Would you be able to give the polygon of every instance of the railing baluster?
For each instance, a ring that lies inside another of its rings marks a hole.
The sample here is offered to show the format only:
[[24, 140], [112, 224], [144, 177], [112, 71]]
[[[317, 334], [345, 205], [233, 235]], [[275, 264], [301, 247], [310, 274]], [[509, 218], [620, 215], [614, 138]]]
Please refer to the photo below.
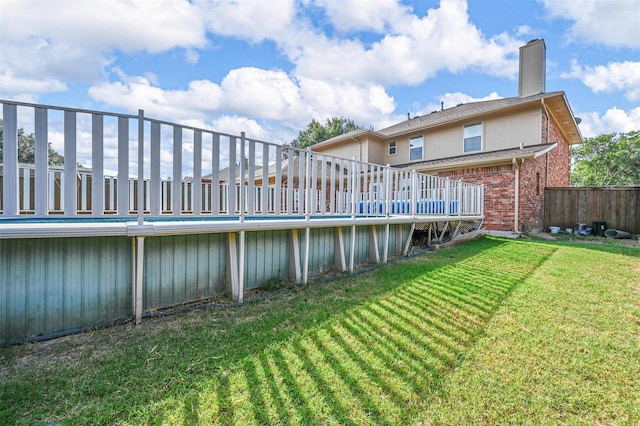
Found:
[[[248, 167], [247, 190], [247, 201], [246, 210], [249, 215], [253, 215], [255, 213], [256, 201], [255, 178], [255, 141], [249, 139], [248, 144], [249, 153], [248, 158]], [[241, 180], [241, 185], [244, 185], [244, 177]]]
[[77, 149], [76, 144], [77, 140], [76, 117], [76, 111], [64, 111], [64, 158], [65, 156], [64, 167], [65, 180], [64, 187], [65, 191], [64, 196], [64, 212], [65, 216], [76, 216], [78, 207], [77, 204], [77, 194], [78, 190], [77, 183], [77, 172], [76, 153]]
[[104, 143], [103, 116], [99, 114], [92, 114], [92, 167], [91, 174], [92, 178], [91, 197], [91, 214], [94, 216], [102, 216], [104, 213], [104, 173], [103, 160], [104, 162], [103, 147]]
[[236, 137], [229, 137], [229, 179], [228, 186], [227, 203], [228, 208], [227, 215], [236, 215], [237, 197], [238, 193], [236, 187], [236, 165], [237, 141]]
[[221, 192], [219, 172], [220, 168], [220, 134], [213, 134], [212, 139], [212, 167], [211, 188], [212, 186], [211, 211], [212, 215], [216, 216], [221, 212], [220, 199], [220, 194]]
[[34, 197], [35, 205], [34, 207], [36, 216], [44, 216], [48, 214], [48, 207], [47, 202], [49, 173], [48, 172], [48, 112], [46, 108], [38, 107], [35, 110], [35, 166], [35, 192]]
[[175, 125], [177, 126], [173, 126], [173, 166], [172, 189], [172, 203], [171, 207], [173, 215], [177, 216], [181, 215], [183, 209], [181, 204], [182, 196], [182, 127]]
[[261, 206], [262, 215], [266, 215], [270, 212], [269, 209], [269, 205], [268, 201], [270, 200], [269, 187], [269, 144], [262, 143], [263, 152], [262, 155], [262, 208]]
[[282, 211], [282, 205], [281, 207], [282, 199], [282, 158], [283, 160], [282, 152], [282, 148], [279, 146], [277, 146], [275, 152], [275, 189], [274, 212], [276, 215], [280, 215]]
[[117, 212], [118, 216], [125, 216], [129, 214], [129, 119], [126, 117], [118, 117], [118, 175], [117, 186]]

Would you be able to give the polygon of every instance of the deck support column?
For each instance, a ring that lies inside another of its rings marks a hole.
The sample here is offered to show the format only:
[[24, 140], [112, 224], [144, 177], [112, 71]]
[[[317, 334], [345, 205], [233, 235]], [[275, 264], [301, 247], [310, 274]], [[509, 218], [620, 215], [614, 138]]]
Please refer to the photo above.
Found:
[[353, 273], [355, 269], [355, 256], [356, 234], [356, 227], [354, 224], [351, 228], [351, 237], [350, 252], [349, 269], [350, 273]]
[[290, 258], [289, 265], [289, 278], [294, 279], [296, 283], [300, 283], [302, 279], [301, 265], [300, 260], [300, 252], [298, 234], [298, 230], [292, 228], [290, 236], [289, 257]]
[[380, 264], [380, 257], [378, 245], [378, 241], [376, 229], [376, 225], [372, 225], [370, 228], [369, 247], [369, 262], [371, 263]]
[[335, 268], [341, 272], [346, 271], [346, 261], [344, 245], [344, 241], [343, 228], [339, 226], [336, 230], [335, 238], [334, 261]]
[[140, 236], [131, 238], [132, 244], [132, 289], [131, 293], [132, 297], [132, 310], [136, 325], [140, 324], [142, 320], [143, 302], [143, 290], [144, 268], [144, 237]]
[[305, 229], [305, 247], [303, 273], [303, 284], [307, 284], [308, 280], [309, 263], [310, 247], [310, 228], [308, 227], [306, 228]]
[[409, 252], [411, 245], [412, 238], [415, 228], [415, 222], [413, 222], [410, 229], [404, 248], [403, 252], [403, 256], [407, 256]]
[[384, 241], [383, 254], [382, 263], [387, 263], [388, 259], [389, 244], [390, 230], [390, 224], [386, 222], [385, 229]]
[[230, 291], [233, 302], [238, 303], [243, 303], [243, 289], [244, 267], [244, 235], [245, 231], [240, 231], [239, 236], [235, 233], [228, 233], [227, 280], [227, 291]]

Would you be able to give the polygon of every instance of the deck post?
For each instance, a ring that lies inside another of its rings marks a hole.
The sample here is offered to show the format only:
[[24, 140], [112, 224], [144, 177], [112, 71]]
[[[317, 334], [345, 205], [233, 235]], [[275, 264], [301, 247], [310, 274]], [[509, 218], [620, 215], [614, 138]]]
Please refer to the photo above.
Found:
[[238, 270], [238, 258], [237, 235], [233, 231], [228, 234], [227, 261], [227, 269], [226, 273], [227, 281], [227, 291], [230, 292], [233, 302], [238, 302], [239, 277]]
[[351, 228], [351, 236], [350, 253], [349, 270], [352, 274], [354, 272], [355, 268], [354, 261], [355, 263], [355, 256], [356, 234], [356, 227], [354, 224]]
[[334, 263], [335, 267], [341, 272], [346, 271], [346, 265], [344, 245], [343, 227], [337, 227], [335, 236]]
[[403, 256], [407, 256], [409, 252], [411, 246], [412, 236], [414, 232], [415, 228], [415, 222], [413, 222], [410, 229], [405, 245], [403, 252]]
[[236, 293], [234, 296], [234, 300], [238, 303], [243, 303], [244, 287], [244, 280], [245, 258], [245, 237], [246, 231], [239, 231], [239, 239], [238, 262], [238, 279]]
[[301, 282], [302, 276], [301, 272], [299, 244], [298, 233], [298, 229], [291, 229], [290, 239], [289, 256], [290, 257], [289, 268], [289, 279], [295, 279], [296, 284], [297, 283]]
[[307, 284], [308, 280], [309, 263], [310, 247], [310, 227], [306, 227], [305, 230], [305, 245], [303, 277], [303, 284]]
[[132, 237], [132, 293], [132, 308], [135, 324], [137, 325], [142, 322], [143, 300], [143, 289], [144, 267], [144, 237], [142, 236]]
[[371, 225], [370, 229], [369, 246], [369, 262], [377, 264], [380, 263], [380, 257], [378, 243], [377, 233], [375, 225]]
[[382, 263], [387, 263], [388, 259], [389, 244], [390, 232], [390, 224], [386, 222], [385, 227], [384, 242], [383, 253]]

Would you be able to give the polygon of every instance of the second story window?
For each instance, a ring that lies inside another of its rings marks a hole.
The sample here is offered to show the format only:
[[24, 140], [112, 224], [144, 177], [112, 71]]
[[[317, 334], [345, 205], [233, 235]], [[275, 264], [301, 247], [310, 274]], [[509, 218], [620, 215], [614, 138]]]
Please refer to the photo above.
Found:
[[397, 142], [395, 141], [391, 141], [393, 142], [389, 142], [388, 147], [388, 154], [389, 156], [393, 156], [397, 154]]
[[475, 124], [465, 125], [464, 128], [463, 139], [464, 137], [463, 146], [463, 152], [466, 153], [480, 151], [482, 150], [482, 123], [473, 123]]
[[420, 160], [423, 159], [423, 135], [410, 138], [410, 144], [409, 151], [410, 161]]

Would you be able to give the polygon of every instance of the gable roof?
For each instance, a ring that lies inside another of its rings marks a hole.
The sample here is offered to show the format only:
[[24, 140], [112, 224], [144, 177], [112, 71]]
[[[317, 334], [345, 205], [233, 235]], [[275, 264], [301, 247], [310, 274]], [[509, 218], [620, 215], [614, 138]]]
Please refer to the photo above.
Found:
[[514, 159], [534, 159], [556, 148], [558, 143], [550, 143], [548, 144], [543, 144], [527, 146], [520, 148], [513, 148], [494, 151], [477, 153], [420, 162], [407, 163], [395, 166], [401, 168], [415, 170], [422, 172], [438, 170], [458, 169], [464, 167], [479, 167], [483, 166], [510, 163]]
[[429, 114], [407, 120], [377, 131], [365, 129], [358, 129], [332, 138], [312, 146], [312, 150], [329, 146], [357, 136], [367, 135], [383, 139], [387, 139], [405, 134], [413, 133], [417, 131], [449, 125], [459, 122], [465, 122], [493, 114], [506, 113], [538, 104], [545, 107], [549, 113], [556, 121], [570, 144], [582, 143], [582, 138], [575, 119], [563, 91], [544, 93], [527, 97], [514, 97], [461, 104], [455, 107], [433, 112]]

